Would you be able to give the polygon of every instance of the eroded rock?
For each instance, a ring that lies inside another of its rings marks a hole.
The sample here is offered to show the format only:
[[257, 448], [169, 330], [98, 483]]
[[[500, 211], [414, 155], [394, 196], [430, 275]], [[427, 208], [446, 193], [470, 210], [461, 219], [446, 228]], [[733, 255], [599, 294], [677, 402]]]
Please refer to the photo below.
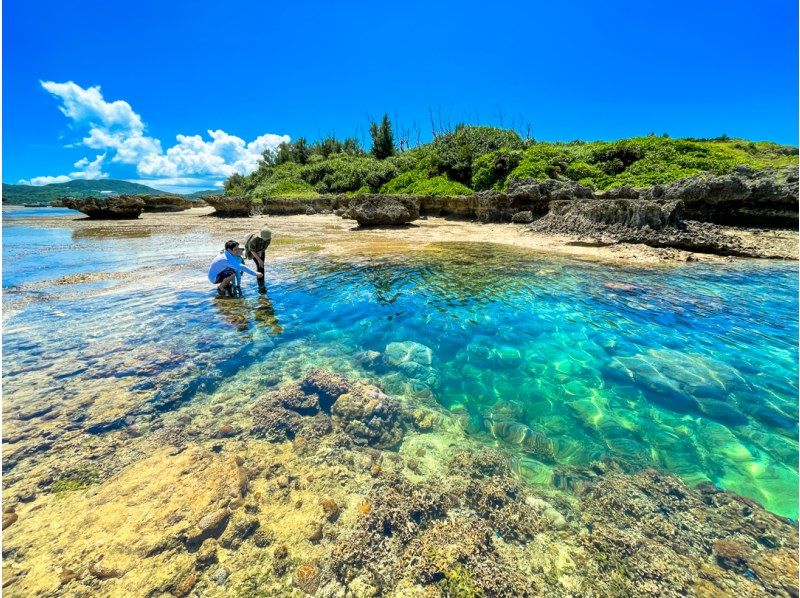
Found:
[[351, 199], [349, 204], [341, 212], [342, 218], [356, 220], [360, 226], [391, 225], [400, 225], [412, 222], [419, 218], [419, 201], [413, 197], [398, 195], [382, 195], [373, 194], [369, 195], [360, 195]]
[[219, 195], [217, 196], [204, 196], [204, 201], [215, 209], [214, 215], [222, 217], [247, 217], [253, 215], [255, 211], [255, 206], [252, 198], [244, 196], [237, 196]]
[[94, 197], [90, 197], [83, 199], [76, 199], [64, 198], [59, 200], [60, 205], [67, 208], [85, 213], [89, 218], [110, 220], [129, 219], [137, 219], [144, 210], [145, 204], [143, 200], [135, 196], [126, 196], [122, 196], [99, 199]]

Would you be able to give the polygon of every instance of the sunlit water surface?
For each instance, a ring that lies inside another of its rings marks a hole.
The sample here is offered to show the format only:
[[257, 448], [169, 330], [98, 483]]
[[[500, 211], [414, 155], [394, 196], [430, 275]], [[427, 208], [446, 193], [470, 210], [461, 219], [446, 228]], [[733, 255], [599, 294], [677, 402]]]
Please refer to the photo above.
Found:
[[266, 374], [276, 385], [318, 365], [374, 381], [396, 395], [437, 402], [460, 416], [469, 432], [511, 452], [519, 472], [538, 483], [553, 483], [552, 468], [564, 465], [582, 466], [608, 455], [632, 467], [660, 467], [696, 484], [705, 480], [755, 499], [778, 514], [797, 517], [798, 280], [796, 263], [756, 262], [642, 270], [549, 259], [534, 254], [478, 244], [452, 244], [390, 255], [319, 256], [312, 252], [268, 265], [268, 294], [260, 297], [248, 279], [243, 300], [217, 299], [205, 279], [205, 270], [221, 239], [202, 232], [169, 237], [130, 227], [119, 233], [88, 227], [39, 228], [34, 216], [5, 213], [3, 242], [4, 338], [3, 374], [6, 408], [44, 392], [93, 392], [111, 381], [130, 380], [129, 389], [166, 410], [207, 396], [235, 377], [239, 391], [259, 396]]

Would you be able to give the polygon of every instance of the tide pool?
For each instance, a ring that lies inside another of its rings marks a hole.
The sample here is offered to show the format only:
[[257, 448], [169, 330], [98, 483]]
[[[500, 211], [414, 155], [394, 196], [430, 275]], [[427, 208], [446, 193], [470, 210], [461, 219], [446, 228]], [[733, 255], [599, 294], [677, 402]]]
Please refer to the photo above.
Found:
[[249, 279], [242, 299], [217, 299], [204, 275], [218, 243], [207, 235], [192, 232], [179, 237], [147, 232], [114, 236], [62, 228], [38, 228], [33, 217], [4, 227], [4, 410], [32, 407], [55, 399], [78, 405], [88, 397], [105, 397], [86, 409], [85, 430], [97, 436], [144, 403], [164, 412], [232, 390], [254, 398], [316, 366], [372, 381], [398, 397], [421, 404], [439, 404], [456, 415], [468, 433], [511, 454], [518, 471], [535, 483], [556, 484], [552, 471], [569, 466], [580, 468], [608, 456], [632, 469], [656, 467], [694, 483], [709, 482], [754, 499], [778, 514], [797, 518], [798, 319], [797, 268], [795, 263], [741, 262], [647, 270], [560, 260], [486, 244], [434, 244], [422, 249], [391, 254], [297, 255], [269, 262], [266, 295], [260, 296]]

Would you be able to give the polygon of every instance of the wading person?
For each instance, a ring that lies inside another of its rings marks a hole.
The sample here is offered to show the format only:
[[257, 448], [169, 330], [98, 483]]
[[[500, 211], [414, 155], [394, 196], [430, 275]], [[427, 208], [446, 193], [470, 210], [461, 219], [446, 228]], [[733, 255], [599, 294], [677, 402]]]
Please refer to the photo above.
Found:
[[233, 286], [241, 272], [245, 272], [256, 277], [262, 285], [263, 272], [256, 272], [245, 266], [240, 256], [241, 254], [238, 242], [230, 240], [225, 243], [224, 249], [220, 254], [215, 257], [210, 266], [208, 276], [209, 281], [217, 285], [217, 291], [220, 296], [224, 296], [227, 294], [232, 294]]
[[253, 259], [256, 264], [257, 271], [262, 275], [258, 280], [259, 292], [264, 293], [266, 292], [265, 282], [263, 276], [265, 272], [264, 263], [266, 250], [271, 242], [271, 231], [266, 228], [257, 233], [251, 233], [246, 239], [244, 244], [245, 250], [245, 257], [248, 259]]

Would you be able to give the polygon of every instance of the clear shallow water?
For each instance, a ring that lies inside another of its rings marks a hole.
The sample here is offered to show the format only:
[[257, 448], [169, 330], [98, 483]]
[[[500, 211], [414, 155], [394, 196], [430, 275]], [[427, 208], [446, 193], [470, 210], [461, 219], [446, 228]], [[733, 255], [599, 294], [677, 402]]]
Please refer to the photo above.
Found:
[[[124, 415], [129, 403], [150, 402], [163, 411], [228, 390], [234, 375], [236, 392], [254, 396], [317, 365], [373, 380], [398, 395], [440, 404], [459, 415], [468, 431], [511, 452], [520, 471], [534, 481], [550, 484], [554, 466], [583, 466], [607, 454], [635, 467], [657, 466], [694, 482], [708, 481], [755, 499], [779, 514], [797, 517], [798, 313], [796, 264], [755, 262], [730, 266], [689, 265], [669, 270], [633, 270], [547, 259], [532, 254], [474, 244], [443, 245], [398, 255], [306, 256], [271, 263], [268, 273], [268, 296], [259, 297], [252, 286], [243, 300], [217, 300], [205, 282], [205, 269], [220, 240], [198, 232], [177, 238], [141, 231], [110, 235], [106, 229], [37, 228], [29, 221], [4, 226], [4, 408], [54, 392], [76, 400], [124, 387], [119, 413], [98, 400], [88, 419], [97, 432]], [[97, 413], [101, 404], [114, 414]]]

